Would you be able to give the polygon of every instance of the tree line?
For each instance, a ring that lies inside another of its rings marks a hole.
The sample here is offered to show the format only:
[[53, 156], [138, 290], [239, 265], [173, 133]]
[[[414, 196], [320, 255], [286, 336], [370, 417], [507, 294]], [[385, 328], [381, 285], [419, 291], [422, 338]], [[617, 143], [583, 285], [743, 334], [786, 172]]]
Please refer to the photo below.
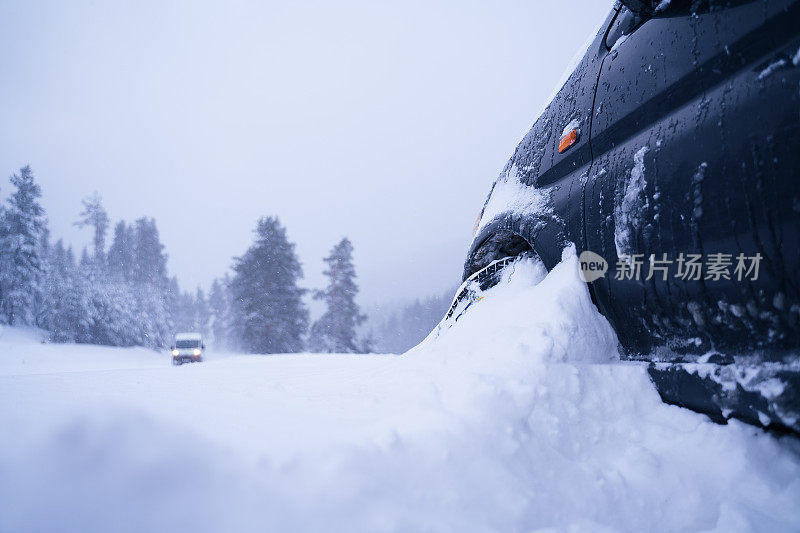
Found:
[[424, 339], [440, 322], [451, 305], [456, 287], [437, 295], [430, 296], [425, 298], [416, 298], [410, 301], [383, 304], [369, 310], [369, 320], [368, 327], [372, 333], [375, 350], [381, 353], [403, 353], [415, 346]]
[[166, 254], [154, 219], [144, 217], [131, 222], [121, 220], [115, 224], [110, 245], [106, 243], [111, 220], [98, 193], [85, 198], [76, 225], [92, 229], [92, 250], [83, 249], [79, 258], [61, 238], [52, 244], [45, 212], [40, 202], [42, 191], [28, 165], [10, 177], [13, 190], [0, 209], [0, 324], [36, 326], [48, 332], [50, 341], [161, 348], [169, 345], [176, 331], [200, 331], [216, 345], [253, 353], [299, 352], [308, 349], [320, 352], [371, 352], [370, 340], [358, 337], [357, 330], [365, 319], [354, 299], [358, 293], [352, 243], [344, 237], [325, 259], [328, 287], [314, 291], [311, 296], [324, 302], [326, 310], [312, 325], [304, 297], [309, 291], [299, 285], [303, 272], [293, 244], [277, 217], [264, 217], [257, 222], [254, 242], [242, 255], [233, 259], [232, 272], [214, 281], [207, 296], [201, 288], [192, 293], [181, 291], [176, 277], [168, 275]]

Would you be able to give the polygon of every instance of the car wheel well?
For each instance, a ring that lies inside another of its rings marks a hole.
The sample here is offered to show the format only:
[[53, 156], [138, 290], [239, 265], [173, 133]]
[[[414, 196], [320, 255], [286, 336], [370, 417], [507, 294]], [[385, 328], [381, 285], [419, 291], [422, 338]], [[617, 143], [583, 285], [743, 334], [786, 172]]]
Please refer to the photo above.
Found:
[[514, 257], [534, 250], [528, 240], [518, 233], [507, 230], [500, 230], [488, 236], [474, 251], [469, 257], [465, 265], [463, 280], [467, 278], [474, 273], [484, 268], [494, 261], [507, 257]]

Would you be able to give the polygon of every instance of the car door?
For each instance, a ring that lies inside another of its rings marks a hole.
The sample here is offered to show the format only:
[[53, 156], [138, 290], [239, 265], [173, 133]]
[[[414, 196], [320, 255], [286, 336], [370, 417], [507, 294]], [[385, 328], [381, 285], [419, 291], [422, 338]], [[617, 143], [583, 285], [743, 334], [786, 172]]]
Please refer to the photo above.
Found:
[[[778, 337], [796, 334], [796, 325], [780, 324], [774, 305], [797, 300], [798, 231], [796, 166], [798, 161], [798, 78], [793, 59], [800, 24], [797, 1], [690, 1], [673, 0], [667, 9], [645, 20], [622, 6], [605, 39], [607, 51], [599, 77], [591, 135], [594, 162], [585, 191], [586, 246], [612, 263], [610, 274], [590, 285], [596, 302], [615, 327], [628, 355], [646, 354], [665, 344], [672, 352], [704, 353], [747, 345], [755, 329], [772, 328]], [[699, 278], [678, 275], [690, 254], [699, 255], [705, 268], [711, 254], [754, 257], [761, 252], [773, 276], [765, 280], [707, 279], [703, 270]], [[782, 135], [783, 142], [773, 142], [776, 134]]]
[[549, 270], [561, 260], [561, 251], [566, 245], [575, 244], [578, 250], [582, 250], [585, 242], [584, 227], [584, 188], [592, 163], [592, 149], [590, 145], [590, 133], [597, 80], [605, 53], [604, 43], [604, 29], [613, 18], [612, 12], [586, 50], [583, 57], [546, 109], [534, 128], [541, 130], [540, 137], [547, 140], [541, 144], [541, 161], [525, 183], [547, 191], [552, 207], [551, 215], [537, 230], [533, 238], [532, 246]]

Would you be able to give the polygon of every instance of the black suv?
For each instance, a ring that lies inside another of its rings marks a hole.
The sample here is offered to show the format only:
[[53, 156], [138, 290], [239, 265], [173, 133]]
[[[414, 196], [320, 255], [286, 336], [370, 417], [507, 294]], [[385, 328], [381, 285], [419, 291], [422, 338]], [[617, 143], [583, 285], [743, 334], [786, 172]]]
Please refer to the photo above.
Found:
[[664, 400], [704, 412], [720, 422], [734, 416], [759, 425], [800, 432], [800, 119], [800, 2], [787, 0], [664, 0], [628, 0], [616, 4], [575, 70], [523, 139], [495, 183], [484, 206], [465, 265], [465, 279], [498, 259], [525, 253], [536, 253], [549, 269], [559, 261], [564, 247], [573, 244], [580, 254], [591, 250], [609, 264], [606, 275], [589, 283], [591, 298], [616, 330], [626, 359], [651, 361], [650, 374]]

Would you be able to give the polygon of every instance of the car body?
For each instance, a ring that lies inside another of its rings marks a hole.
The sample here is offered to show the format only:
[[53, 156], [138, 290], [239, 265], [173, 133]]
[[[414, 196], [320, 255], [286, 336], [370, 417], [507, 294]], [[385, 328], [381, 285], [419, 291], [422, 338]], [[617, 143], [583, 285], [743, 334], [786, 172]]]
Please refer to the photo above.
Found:
[[[590, 250], [609, 262], [608, 274], [588, 284], [591, 298], [618, 334], [623, 358], [651, 361], [650, 372], [664, 400], [705, 412], [721, 422], [732, 415], [756, 424], [800, 431], [800, 184], [800, 6], [797, 0], [753, 0], [652, 2], [639, 0], [616, 3], [580, 62], [529, 131], [494, 184], [481, 213], [465, 264], [464, 279], [500, 258], [533, 252], [551, 269], [560, 259], [565, 246], [574, 246], [579, 254]], [[701, 276], [685, 276], [688, 259], [701, 264]], [[639, 267], [642, 276], [627, 275]]]
[[171, 349], [172, 360], [173, 364], [178, 365], [188, 362], [201, 362], [203, 359], [203, 354], [205, 350], [205, 345], [201, 333], [186, 332], [188, 333], [179, 333], [175, 335], [175, 339]]

